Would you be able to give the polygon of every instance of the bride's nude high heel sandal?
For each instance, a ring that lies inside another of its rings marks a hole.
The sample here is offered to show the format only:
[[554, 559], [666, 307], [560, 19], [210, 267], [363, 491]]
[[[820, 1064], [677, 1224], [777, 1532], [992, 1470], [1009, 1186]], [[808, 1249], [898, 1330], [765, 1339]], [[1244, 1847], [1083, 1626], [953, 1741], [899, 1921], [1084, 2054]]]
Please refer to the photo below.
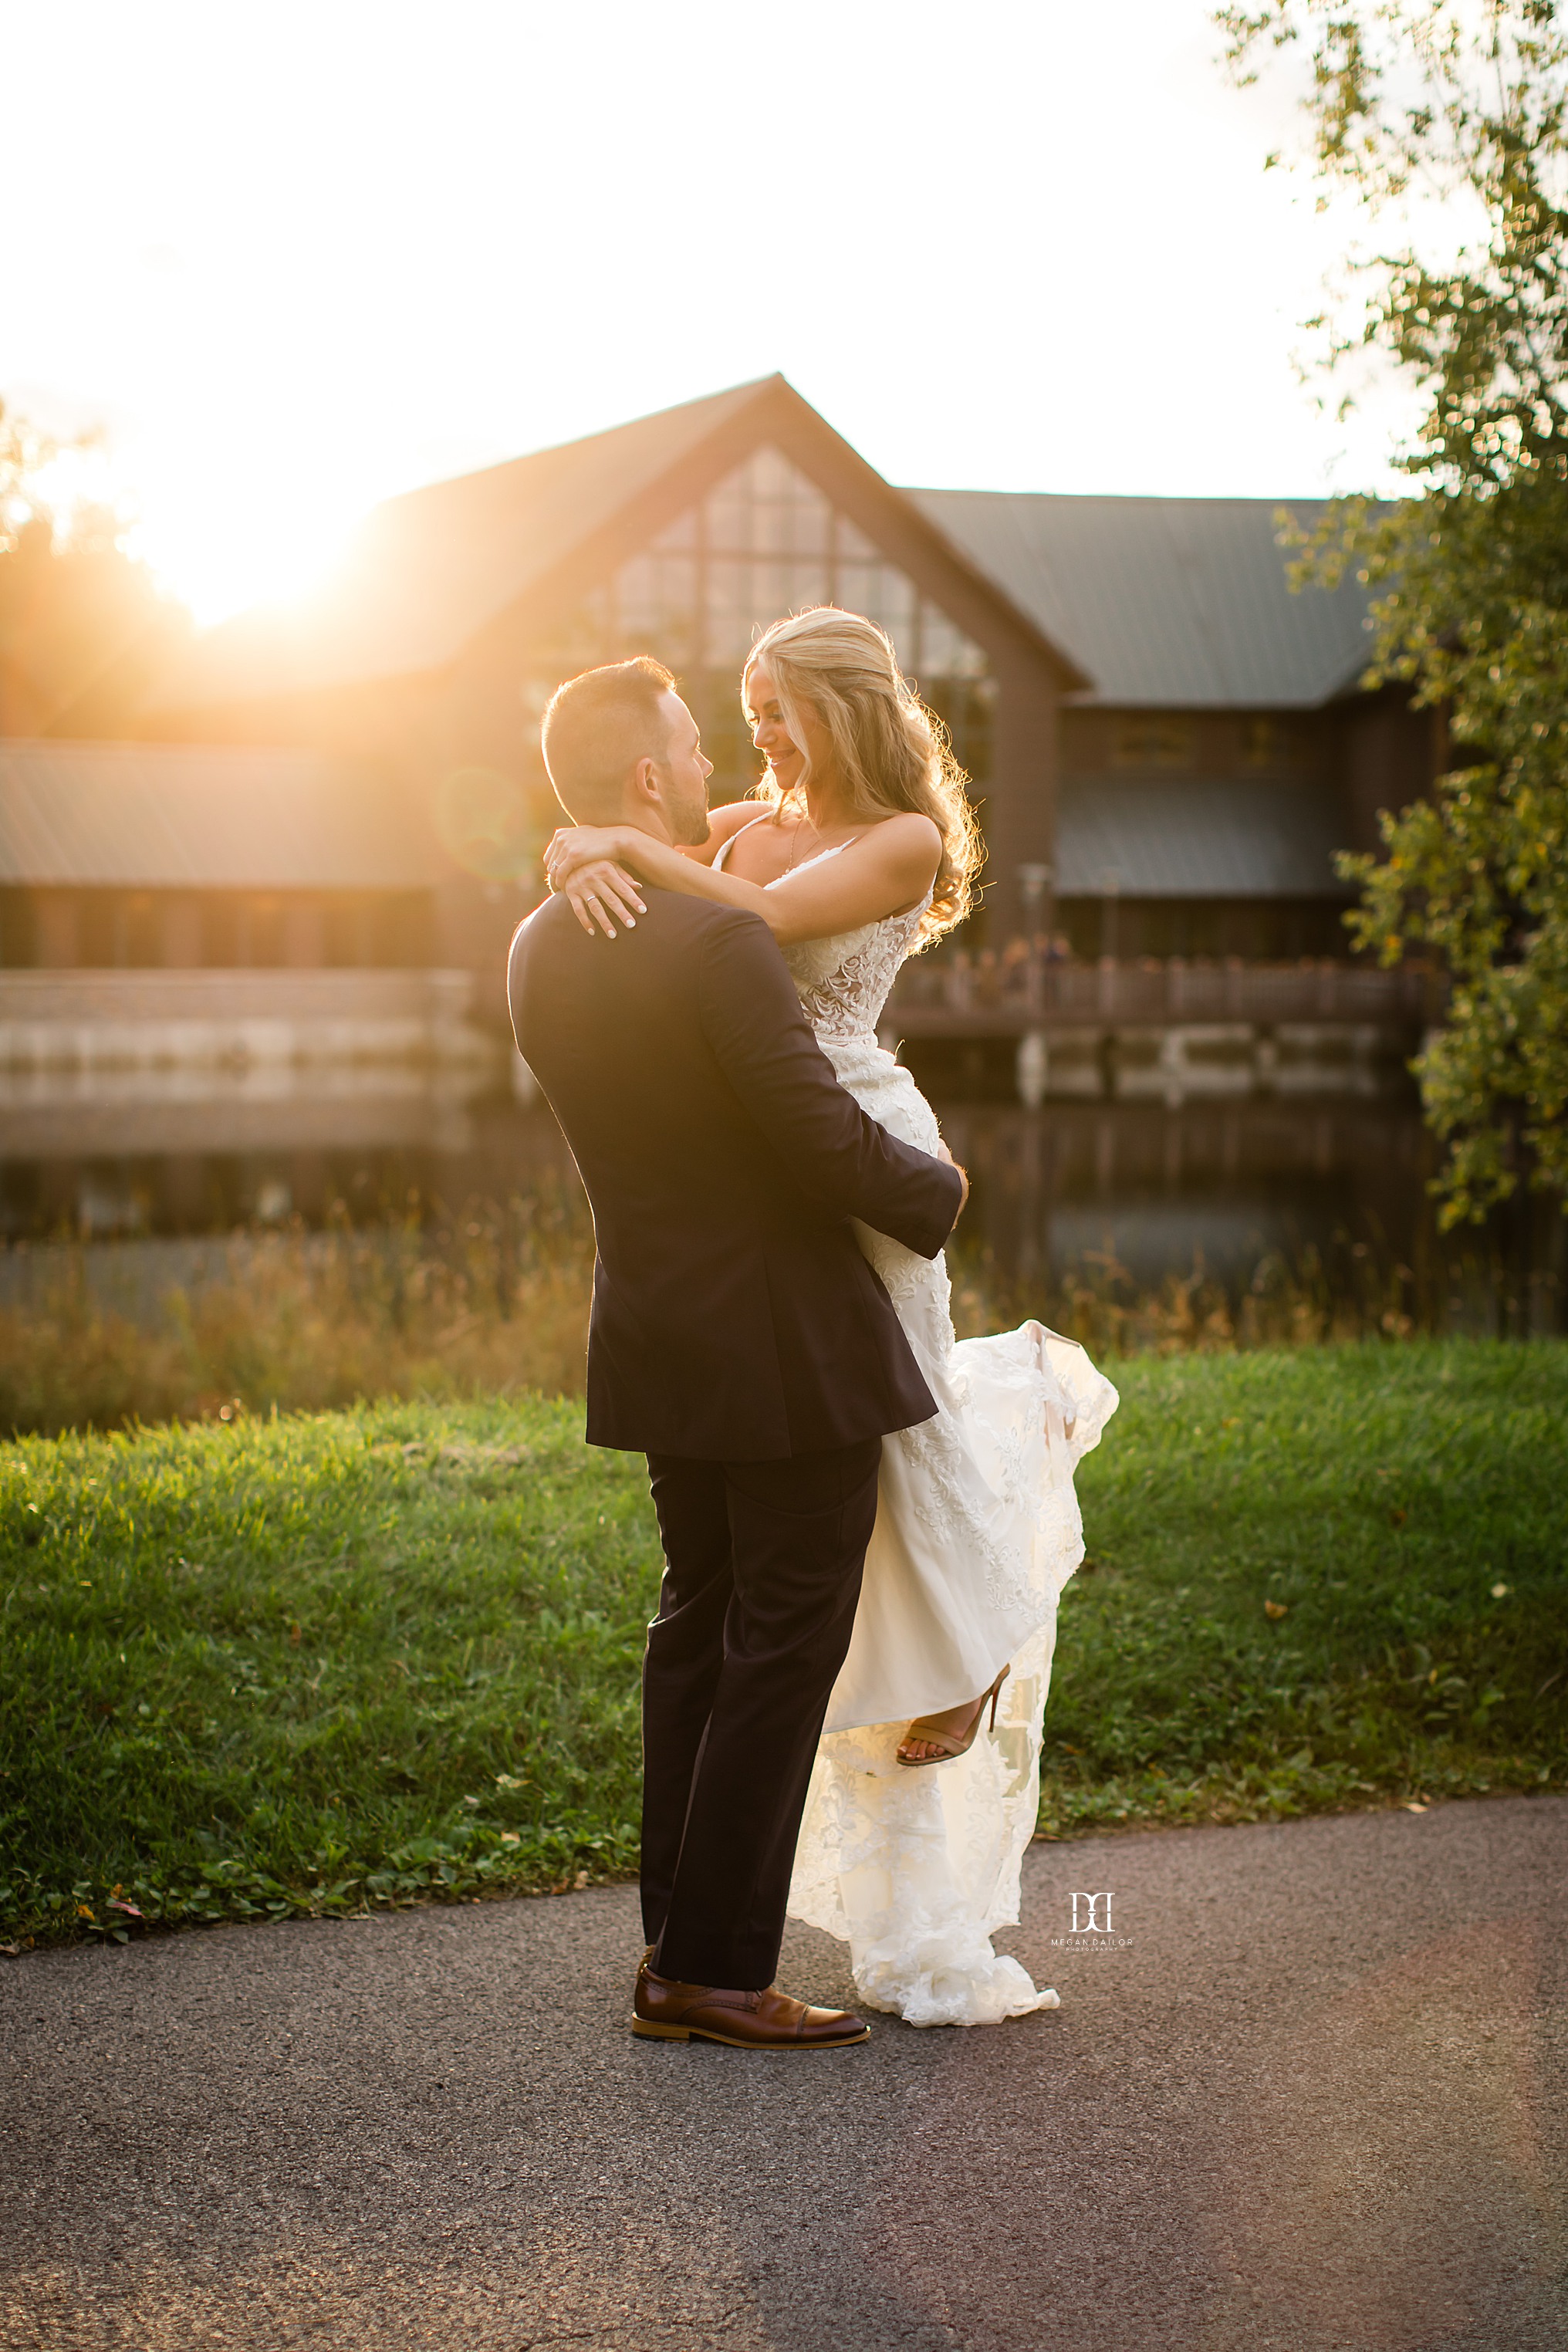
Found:
[[[974, 1715], [966, 1733], [959, 1737], [941, 1727], [931, 1718], [918, 1718], [910, 1722], [895, 1757], [899, 1764], [910, 1769], [956, 1759], [968, 1752], [976, 1737], [989, 1700], [990, 1709], [989, 1731], [994, 1733], [997, 1701], [1001, 1687], [1010, 1672], [1010, 1666], [1005, 1664], [987, 1692], [984, 1693], [976, 1704]], [[915, 1738], [940, 1748], [942, 1753], [922, 1757], [905, 1756], [901, 1748]]]

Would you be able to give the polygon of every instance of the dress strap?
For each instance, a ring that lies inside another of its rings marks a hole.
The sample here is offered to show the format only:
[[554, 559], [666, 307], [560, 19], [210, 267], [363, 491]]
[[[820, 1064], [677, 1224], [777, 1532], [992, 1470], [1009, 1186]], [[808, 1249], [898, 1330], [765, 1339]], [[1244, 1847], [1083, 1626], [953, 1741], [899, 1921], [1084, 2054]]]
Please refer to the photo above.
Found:
[[793, 876], [805, 873], [817, 864], [842, 853], [864, 836], [863, 833], [852, 835], [844, 842], [832, 845], [816, 853], [799, 866], [786, 868], [784, 873], [764, 887], [771, 888], [777, 887]]
[[731, 849], [745, 832], [752, 829], [756, 824], [769, 821], [772, 811], [763, 811], [760, 815], [752, 819], [745, 824], [736, 829], [721, 845], [713, 859], [711, 871], [721, 871], [725, 865]]

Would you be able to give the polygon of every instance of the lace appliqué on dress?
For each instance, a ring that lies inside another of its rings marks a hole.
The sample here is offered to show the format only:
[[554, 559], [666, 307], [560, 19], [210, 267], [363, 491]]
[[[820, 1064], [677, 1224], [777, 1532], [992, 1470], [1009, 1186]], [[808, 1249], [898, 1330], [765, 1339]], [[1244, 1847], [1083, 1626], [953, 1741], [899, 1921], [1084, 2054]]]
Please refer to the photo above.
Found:
[[930, 903], [930, 892], [916, 908], [830, 940], [798, 942], [782, 950], [803, 1007], [820, 1042], [851, 1039], [873, 1033], [899, 971], [911, 949]]
[[[915, 1515], [938, 1543], [951, 1552], [965, 1545], [985, 1566], [985, 1598], [994, 1612], [1026, 1610], [1033, 1595], [1023, 1559], [1016, 1545], [998, 1543], [971, 1508], [959, 1479], [963, 1457], [955, 1427], [940, 1413], [933, 1421], [900, 1433], [901, 1441], [925, 1474], [926, 1493], [915, 1501]], [[1020, 1464], [1023, 1451], [1021, 1436], [1017, 1445]]]

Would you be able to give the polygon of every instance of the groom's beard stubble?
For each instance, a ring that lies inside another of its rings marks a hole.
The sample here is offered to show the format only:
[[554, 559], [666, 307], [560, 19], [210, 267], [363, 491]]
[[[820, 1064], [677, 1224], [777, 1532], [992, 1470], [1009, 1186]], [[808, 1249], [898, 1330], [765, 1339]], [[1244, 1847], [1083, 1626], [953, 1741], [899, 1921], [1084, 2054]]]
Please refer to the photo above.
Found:
[[693, 803], [679, 812], [680, 824], [675, 836], [675, 845], [699, 847], [705, 845], [710, 835], [710, 812], [705, 797], [700, 804]]

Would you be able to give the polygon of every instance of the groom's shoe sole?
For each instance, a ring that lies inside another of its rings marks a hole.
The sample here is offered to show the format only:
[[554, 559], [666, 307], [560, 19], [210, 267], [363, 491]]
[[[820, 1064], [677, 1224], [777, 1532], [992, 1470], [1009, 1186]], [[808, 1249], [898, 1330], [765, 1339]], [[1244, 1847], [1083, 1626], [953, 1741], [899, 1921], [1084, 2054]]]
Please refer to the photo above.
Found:
[[858, 2032], [838, 2038], [819, 2040], [759, 2041], [729, 2036], [710, 2030], [662, 2024], [642, 2019], [634, 2013], [631, 2029], [635, 2036], [679, 2042], [702, 2042], [768, 2054], [784, 2054], [847, 2048], [869, 2040], [871, 2028], [863, 2025]]

